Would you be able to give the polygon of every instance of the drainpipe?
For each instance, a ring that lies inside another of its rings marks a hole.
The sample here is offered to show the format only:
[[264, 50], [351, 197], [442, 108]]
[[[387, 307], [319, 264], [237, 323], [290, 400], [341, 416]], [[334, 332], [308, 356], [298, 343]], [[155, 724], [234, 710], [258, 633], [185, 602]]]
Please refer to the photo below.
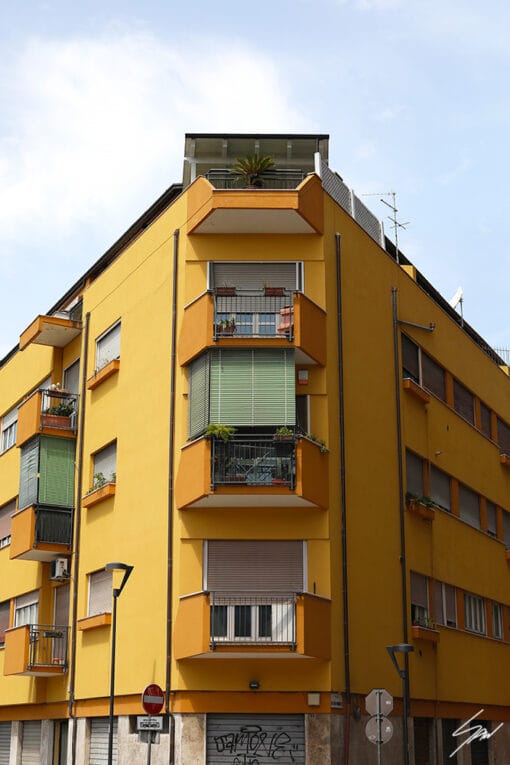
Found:
[[344, 721], [344, 750], [343, 761], [345, 765], [349, 764], [351, 700], [350, 659], [348, 592], [347, 536], [345, 442], [344, 391], [343, 360], [342, 309], [341, 254], [341, 238], [338, 231], [335, 235], [336, 264], [337, 278], [337, 345], [339, 373], [338, 377], [339, 411], [340, 459], [340, 503], [341, 525], [342, 575], [343, 632], [344, 650], [344, 666], [346, 703]]
[[168, 478], [168, 532], [167, 555], [167, 622], [166, 647], [165, 709], [165, 713], [169, 715], [169, 763], [172, 765], [174, 760], [174, 747], [175, 725], [173, 716], [170, 711], [171, 675], [171, 661], [173, 614], [172, 609], [173, 561], [173, 510], [174, 488], [175, 408], [176, 349], [177, 290], [177, 284], [179, 241], [179, 231], [177, 228], [174, 232], [173, 263], [173, 276], [171, 318], [172, 323], [170, 357], [170, 376], [169, 449]]
[[86, 390], [90, 312], [86, 312], [83, 338], [81, 364], [81, 371], [80, 402], [77, 453], [77, 468], [75, 502], [74, 523], [74, 559], [72, 603], [71, 634], [71, 648], [70, 652], [71, 660], [69, 686], [68, 717], [73, 720], [72, 741], [72, 764], [76, 763], [76, 718], [74, 713], [75, 699], [75, 687], [76, 667], [77, 603], [79, 572], [80, 537], [81, 531], [81, 501], [83, 482], [84, 427], [86, 402]]
[[[406, 560], [405, 520], [404, 503], [403, 454], [401, 409], [399, 348], [398, 341], [398, 329], [399, 323], [397, 315], [397, 289], [393, 286], [392, 295], [394, 357], [395, 392], [398, 475], [400, 538], [401, 590], [402, 627], [403, 643], [408, 644], [408, 625], [407, 618], [408, 606], [406, 573], [407, 569]], [[405, 670], [403, 697], [404, 706], [403, 713], [403, 728], [404, 762], [408, 762], [408, 717], [409, 711], [407, 702], [409, 698], [409, 654], [404, 652], [404, 672]]]

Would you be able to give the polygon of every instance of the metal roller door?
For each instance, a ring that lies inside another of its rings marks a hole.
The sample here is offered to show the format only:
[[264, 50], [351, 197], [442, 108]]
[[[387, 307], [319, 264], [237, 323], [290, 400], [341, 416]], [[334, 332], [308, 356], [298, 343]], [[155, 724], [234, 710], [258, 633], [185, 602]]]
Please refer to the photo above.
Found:
[[9, 765], [10, 755], [11, 733], [11, 722], [0, 722], [0, 765]]
[[[109, 718], [92, 718], [90, 725], [90, 736], [89, 765], [107, 765], [108, 761], [108, 750], [109, 722]], [[117, 763], [117, 746], [117, 718], [114, 718], [113, 735], [113, 763]]]
[[27, 721], [23, 722], [22, 739], [22, 746], [21, 765], [40, 765], [41, 761], [40, 751], [41, 745], [41, 721]]
[[245, 763], [257, 763], [257, 765], [272, 765], [276, 762], [280, 765], [305, 765], [305, 736], [303, 715], [207, 715], [207, 750], [206, 761], [207, 765], [230, 765], [234, 762]]

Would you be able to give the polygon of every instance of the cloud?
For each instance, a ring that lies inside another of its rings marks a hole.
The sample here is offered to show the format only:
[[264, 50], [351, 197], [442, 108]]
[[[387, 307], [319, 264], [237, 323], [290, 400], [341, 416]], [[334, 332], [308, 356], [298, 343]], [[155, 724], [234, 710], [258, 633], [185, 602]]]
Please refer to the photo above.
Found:
[[305, 118], [287, 100], [288, 87], [269, 60], [248, 45], [218, 40], [173, 46], [147, 34], [117, 33], [98, 39], [51, 40], [33, 39], [4, 63], [0, 79], [9, 83], [0, 97], [1, 126], [0, 157], [0, 255], [7, 269], [9, 244], [55, 238], [65, 240], [77, 226], [107, 227], [113, 222], [123, 230], [131, 220], [122, 218], [127, 204], [136, 200], [151, 201], [170, 183], [180, 180], [185, 132], [228, 130], [232, 132], [301, 130]]

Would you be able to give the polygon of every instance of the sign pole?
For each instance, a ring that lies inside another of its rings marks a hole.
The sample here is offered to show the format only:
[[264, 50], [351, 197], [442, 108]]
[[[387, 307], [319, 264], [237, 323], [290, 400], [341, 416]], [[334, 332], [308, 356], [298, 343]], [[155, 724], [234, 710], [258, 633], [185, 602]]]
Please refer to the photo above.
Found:
[[147, 765], [151, 765], [151, 754], [152, 734], [152, 730], [149, 726], [148, 735], [148, 740], [147, 761]]
[[382, 735], [382, 716], [381, 701], [382, 691], [378, 688], [376, 692], [377, 696], [377, 765], [381, 765], [381, 757]]

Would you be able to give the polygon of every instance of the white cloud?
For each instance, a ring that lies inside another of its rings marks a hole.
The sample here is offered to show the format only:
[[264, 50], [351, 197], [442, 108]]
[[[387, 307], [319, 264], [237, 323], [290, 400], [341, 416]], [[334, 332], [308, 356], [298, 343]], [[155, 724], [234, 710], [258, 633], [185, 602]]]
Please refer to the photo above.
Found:
[[167, 185], [180, 179], [185, 131], [298, 131], [304, 127], [304, 117], [288, 104], [288, 84], [281, 81], [274, 65], [248, 45], [216, 40], [179, 47], [165, 44], [151, 35], [120, 33], [97, 39], [77, 39], [65, 42], [34, 39], [3, 65], [9, 70], [9, 89], [4, 89], [0, 104], [8, 130], [0, 139], [0, 258], [7, 258], [8, 244], [67, 236], [77, 226], [103, 226], [110, 214], [124, 228], [131, 222], [121, 217], [128, 200], [152, 201]]

